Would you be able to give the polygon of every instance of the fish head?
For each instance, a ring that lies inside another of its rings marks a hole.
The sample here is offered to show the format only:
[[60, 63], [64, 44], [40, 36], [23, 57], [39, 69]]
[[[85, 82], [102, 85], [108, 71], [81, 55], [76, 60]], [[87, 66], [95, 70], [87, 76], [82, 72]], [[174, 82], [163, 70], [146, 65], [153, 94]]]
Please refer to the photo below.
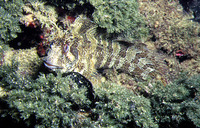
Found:
[[55, 71], [56, 70], [62, 70], [62, 72], [69, 72], [73, 71], [73, 70], [76, 66], [76, 64], [78, 60], [78, 51], [77, 47], [72, 44], [68, 43], [64, 43], [61, 41], [57, 41], [53, 43], [48, 51], [47, 55], [44, 59], [44, 65], [51, 70]]

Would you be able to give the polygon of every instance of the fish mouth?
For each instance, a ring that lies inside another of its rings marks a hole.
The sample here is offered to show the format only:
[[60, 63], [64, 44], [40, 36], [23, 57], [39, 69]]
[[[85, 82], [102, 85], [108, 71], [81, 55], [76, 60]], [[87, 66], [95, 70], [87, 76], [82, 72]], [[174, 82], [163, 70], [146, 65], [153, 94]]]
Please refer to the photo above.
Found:
[[55, 65], [52, 64], [46, 61], [44, 61], [44, 63], [45, 67], [46, 67], [52, 70], [55, 69], [63, 69], [63, 67]]

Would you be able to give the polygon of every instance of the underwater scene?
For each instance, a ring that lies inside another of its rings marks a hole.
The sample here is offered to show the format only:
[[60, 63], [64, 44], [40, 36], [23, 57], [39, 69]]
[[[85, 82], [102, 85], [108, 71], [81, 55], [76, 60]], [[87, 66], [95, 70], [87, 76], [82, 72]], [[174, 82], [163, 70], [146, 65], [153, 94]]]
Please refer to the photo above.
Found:
[[0, 118], [1, 128], [83, 128], [87, 127], [96, 128], [106, 127], [111, 128], [200, 128], [200, 0], [0, 0], [0, 105]]

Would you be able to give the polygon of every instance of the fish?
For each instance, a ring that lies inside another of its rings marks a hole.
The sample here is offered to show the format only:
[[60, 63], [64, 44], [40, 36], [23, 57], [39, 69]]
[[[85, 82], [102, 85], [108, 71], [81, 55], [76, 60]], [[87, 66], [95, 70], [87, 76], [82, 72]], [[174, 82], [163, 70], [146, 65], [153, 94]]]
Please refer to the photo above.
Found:
[[160, 79], [163, 81], [167, 81], [172, 74], [169, 74], [170, 70], [165, 61], [165, 57], [160, 54], [156, 53], [155, 51], [149, 50], [145, 44], [141, 42], [130, 42], [122, 40], [114, 40], [106, 38], [105, 34], [100, 33], [98, 30], [98, 25], [97, 25], [89, 19], [83, 16], [78, 16], [75, 20], [69, 27], [67, 33], [60, 39], [56, 38], [53, 43], [45, 58], [45, 62], [49, 63], [54, 66], [46, 65], [53, 70], [58, 70], [54, 67], [63, 67], [58, 69], [63, 73], [70, 72], [77, 72], [81, 74], [87, 78], [92, 81], [96, 81], [99, 79], [97, 74], [98, 70], [111, 69], [128, 74], [135, 80], [139, 82], [143, 81], [147, 81], [149, 79], [153, 80]]

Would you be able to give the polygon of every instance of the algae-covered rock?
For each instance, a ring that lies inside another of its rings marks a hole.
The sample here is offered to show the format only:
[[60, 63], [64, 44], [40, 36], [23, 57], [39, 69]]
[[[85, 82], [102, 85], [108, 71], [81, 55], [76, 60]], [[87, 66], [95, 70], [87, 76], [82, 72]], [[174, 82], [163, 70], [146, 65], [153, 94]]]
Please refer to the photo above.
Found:
[[33, 48], [29, 49], [17, 50], [9, 49], [11, 50], [6, 50], [3, 52], [3, 56], [5, 56], [1, 59], [3, 59], [3, 65], [13, 66], [12, 65], [14, 64], [12, 63], [17, 63], [17, 73], [19, 73], [22, 77], [34, 75], [38, 70], [38, 69], [41, 64], [41, 60], [37, 54], [36, 48]]
[[25, 15], [20, 18], [20, 21], [25, 24], [29, 24], [31, 22], [35, 22], [39, 21], [39, 22], [41, 26], [41, 28], [45, 28], [43, 27], [49, 28], [53, 27], [55, 24], [55, 22], [59, 19], [57, 19], [58, 17], [54, 7], [52, 6], [45, 5], [45, 3], [40, 1], [35, 0], [31, 1], [25, 4], [22, 8], [25, 12], [25, 13], [29, 15]]
[[[167, 1], [159, 0], [155, 2], [154, 1], [140, 0], [138, 0], [140, 7], [140, 11], [145, 17], [145, 21], [147, 21], [148, 26], [150, 30], [149, 41], [147, 41], [151, 44], [155, 45], [156, 49], [159, 51], [163, 52], [166, 56], [170, 56], [176, 58], [176, 59], [183, 71], [187, 71], [194, 75], [195, 74], [200, 72], [199, 58], [200, 48], [199, 38], [200, 26], [198, 22], [195, 22], [191, 19], [193, 18], [192, 13], [188, 13], [184, 12], [183, 8], [179, 2], [178, 0]], [[178, 49], [182, 51], [182, 57], [178, 57], [176, 53], [177, 53]], [[166, 60], [167, 63], [170, 63], [171, 60]], [[173, 67], [176, 67], [177, 64], [172, 64]]]
[[157, 48], [162, 48], [165, 52], [169, 54], [175, 50], [181, 49], [187, 51], [186, 49], [192, 48], [192, 45], [197, 45], [199, 31], [200, 29], [199, 24], [190, 20], [193, 16], [190, 14], [185, 14], [184, 15], [182, 6], [180, 5], [178, 1], [164, 1], [160, 0], [156, 2], [146, 1], [139, 1], [140, 5], [140, 11], [144, 16], [145, 14], [145, 20], [146, 20], [149, 27], [152, 32], [151, 34], [155, 44], [156, 44]]

